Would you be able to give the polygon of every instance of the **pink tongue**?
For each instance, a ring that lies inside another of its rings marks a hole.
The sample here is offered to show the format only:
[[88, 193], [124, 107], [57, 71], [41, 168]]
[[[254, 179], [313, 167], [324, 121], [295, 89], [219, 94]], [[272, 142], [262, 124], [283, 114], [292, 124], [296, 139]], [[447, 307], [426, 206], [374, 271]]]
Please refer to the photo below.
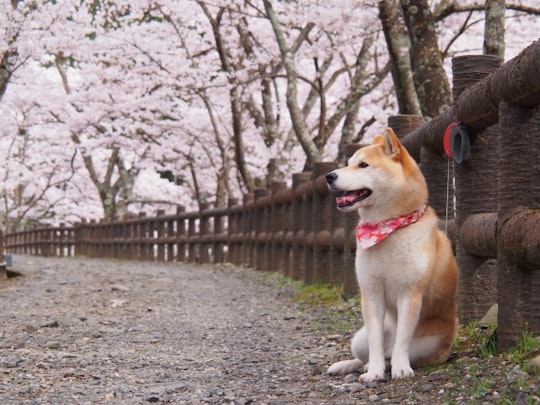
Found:
[[352, 203], [355, 199], [357, 197], [358, 191], [350, 191], [344, 195], [336, 198], [336, 204], [339, 205], [344, 205]]

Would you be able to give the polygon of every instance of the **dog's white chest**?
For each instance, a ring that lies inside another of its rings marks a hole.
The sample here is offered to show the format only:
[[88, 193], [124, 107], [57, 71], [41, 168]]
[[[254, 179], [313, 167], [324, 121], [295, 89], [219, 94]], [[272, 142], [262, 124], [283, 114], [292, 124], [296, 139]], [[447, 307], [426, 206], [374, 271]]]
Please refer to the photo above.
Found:
[[425, 274], [430, 260], [429, 249], [423, 247], [430, 242], [412, 229], [403, 229], [372, 247], [366, 250], [357, 245], [356, 264], [356, 273], [361, 290], [368, 290], [373, 289], [377, 290], [384, 289], [385, 296], [398, 296], [415, 285]]

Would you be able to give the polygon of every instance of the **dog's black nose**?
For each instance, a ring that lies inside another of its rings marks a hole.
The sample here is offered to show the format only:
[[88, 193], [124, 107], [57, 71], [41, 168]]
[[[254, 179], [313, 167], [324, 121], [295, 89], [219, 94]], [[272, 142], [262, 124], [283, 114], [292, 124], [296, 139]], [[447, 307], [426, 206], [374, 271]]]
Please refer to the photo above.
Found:
[[337, 179], [338, 175], [334, 172], [328, 172], [330, 173], [326, 174], [326, 180], [328, 184], [331, 184]]

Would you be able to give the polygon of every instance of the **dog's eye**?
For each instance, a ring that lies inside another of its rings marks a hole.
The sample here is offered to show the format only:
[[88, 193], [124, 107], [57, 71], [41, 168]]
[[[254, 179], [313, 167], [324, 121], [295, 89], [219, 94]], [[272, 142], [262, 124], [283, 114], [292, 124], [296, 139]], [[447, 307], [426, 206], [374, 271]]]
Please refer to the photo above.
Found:
[[358, 164], [358, 167], [361, 168], [366, 168], [370, 165], [365, 162], [362, 162]]

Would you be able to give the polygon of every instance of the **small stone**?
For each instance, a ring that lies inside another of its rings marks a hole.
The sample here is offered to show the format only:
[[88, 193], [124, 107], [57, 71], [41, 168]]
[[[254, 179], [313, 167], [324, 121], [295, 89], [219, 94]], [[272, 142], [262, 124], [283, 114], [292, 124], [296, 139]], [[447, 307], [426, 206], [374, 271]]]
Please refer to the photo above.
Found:
[[284, 316], [284, 320], [291, 320], [296, 319], [296, 316], [292, 314], [287, 314], [285, 315]]
[[45, 343], [45, 347], [49, 349], [54, 349], [56, 350], [61, 348], [61, 346], [60, 342], [56, 341], [49, 341]]
[[37, 328], [32, 325], [26, 325], [24, 328], [25, 331], [29, 333], [33, 333], [37, 331], [39, 329]]
[[111, 302], [111, 307], [114, 308], [121, 306], [122, 306], [128, 303], [128, 301], [127, 300], [117, 299], [112, 299]]
[[434, 389], [434, 385], [432, 384], [426, 384], [421, 387], [420, 386], [420, 391], [423, 392], [429, 392], [433, 390]]
[[353, 393], [356, 392], [360, 392], [365, 390], [366, 388], [366, 386], [360, 383], [353, 383], [355, 384], [350, 384], [348, 387], [348, 391]]
[[345, 376], [343, 380], [346, 383], [354, 383], [358, 381], [358, 377], [354, 374], [349, 374]]
[[347, 388], [344, 386], [339, 386], [332, 391], [332, 395], [341, 395], [347, 392]]
[[64, 359], [75, 358], [79, 358], [79, 355], [73, 353], [65, 352], [59, 352], [58, 355], [58, 357]]
[[488, 311], [482, 319], [478, 322], [478, 326], [485, 329], [486, 329], [498, 326], [497, 325], [498, 304], [493, 304]]
[[25, 359], [21, 357], [17, 357], [17, 358], [10, 359], [6, 364], [7, 368], [14, 368], [18, 367], [20, 363], [24, 362]]
[[330, 335], [326, 338], [328, 338], [328, 340], [339, 340], [341, 339], [341, 335], [337, 334], [332, 334], [334, 335]]

